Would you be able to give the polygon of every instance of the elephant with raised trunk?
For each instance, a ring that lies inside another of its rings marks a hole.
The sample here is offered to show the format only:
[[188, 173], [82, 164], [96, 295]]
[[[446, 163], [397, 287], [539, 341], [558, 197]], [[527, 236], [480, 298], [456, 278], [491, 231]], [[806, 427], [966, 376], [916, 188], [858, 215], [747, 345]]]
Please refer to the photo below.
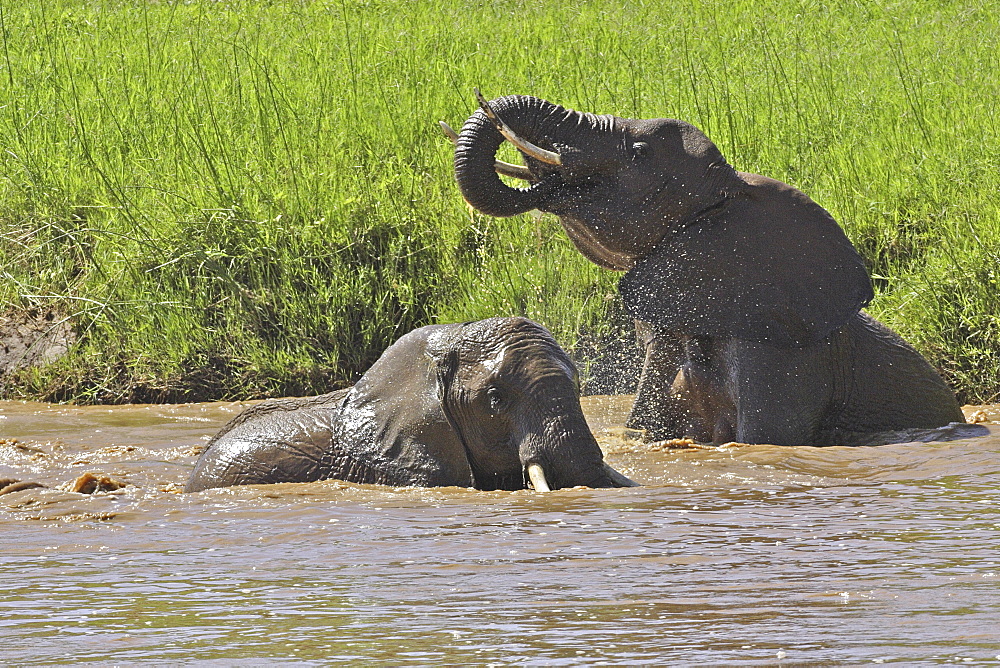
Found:
[[[892, 430], [936, 427], [965, 420], [954, 396], [928, 363], [894, 333], [860, 310], [874, 297], [870, 280], [860, 256], [830, 214], [797, 189], [768, 177], [736, 171], [702, 132], [686, 122], [669, 119], [637, 120], [576, 112], [534, 97], [509, 95], [481, 105], [455, 136], [455, 175], [464, 198], [487, 215], [509, 216], [535, 209], [556, 214], [572, 241], [585, 257], [605, 268], [625, 272], [618, 286], [624, 305], [637, 320], [647, 356], [628, 426], [647, 429], [657, 438], [690, 437], [701, 441], [823, 445], [872, 443], [873, 435]], [[497, 162], [495, 153], [505, 140], [514, 144], [524, 158], [525, 166]], [[529, 181], [527, 188], [508, 187], [497, 173]]]
[[539, 491], [583, 485], [593, 487], [628, 487], [636, 484], [607, 465], [585, 419], [579, 402], [577, 368], [542, 326], [523, 318], [497, 318], [462, 324], [425, 326], [399, 338], [352, 388], [316, 397], [270, 400], [250, 408], [225, 425], [211, 441], [198, 461], [185, 491], [237, 485], [313, 481], [334, 478], [353, 482], [408, 486], [460, 486], [488, 490], [518, 490], [530, 486]]

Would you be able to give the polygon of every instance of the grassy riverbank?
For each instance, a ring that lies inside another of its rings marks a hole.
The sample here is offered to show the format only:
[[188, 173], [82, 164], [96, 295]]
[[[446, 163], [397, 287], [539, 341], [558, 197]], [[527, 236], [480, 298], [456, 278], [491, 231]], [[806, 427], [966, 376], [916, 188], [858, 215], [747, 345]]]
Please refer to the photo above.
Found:
[[490, 95], [531, 93], [578, 109], [636, 117], [671, 116], [702, 126], [737, 168], [766, 174], [794, 184], [832, 211], [871, 264], [880, 294], [870, 310], [918, 346], [968, 401], [995, 401], [1000, 393], [1000, 132], [995, 100], [1000, 96], [1000, 30], [989, 7], [946, 3], [933, 11], [915, 0], [884, 5], [787, 2], [767, 9], [753, 2], [608, 3], [604, 2], [245, 2], [143, 3], [65, 1], [14, 3], [2, 0], [0, 70], [0, 313], [35, 307], [71, 317], [80, 340], [71, 355], [45, 368], [19, 372], [2, 390], [6, 396], [120, 402], [315, 393], [352, 381], [397, 336], [420, 324], [524, 313], [550, 327], [564, 346], [580, 349], [608, 331], [606, 314], [617, 276], [592, 266], [572, 248], [553, 217], [493, 219], [469, 212], [452, 181], [450, 148], [435, 127], [438, 119], [458, 126], [473, 109], [472, 86]]

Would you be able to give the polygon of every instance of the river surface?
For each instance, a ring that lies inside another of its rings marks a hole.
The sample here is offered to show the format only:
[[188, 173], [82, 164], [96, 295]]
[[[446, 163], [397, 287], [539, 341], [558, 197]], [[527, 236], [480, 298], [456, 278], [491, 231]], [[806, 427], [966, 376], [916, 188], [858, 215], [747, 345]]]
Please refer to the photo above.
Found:
[[[622, 423], [631, 397], [587, 397], [583, 405], [611, 464], [647, 486], [635, 489], [487, 492], [453, 488], [419, 489], [355, 485], [332, 481], [180, 493], [203, 443], [244, 405], [228, 403], [108, 407], [78, 407], [0, 401], [0, 477], [39, 481], [51, 487], [0, 495], [0, 664], [82, 663], [127, 664], [286, 662], [312, 666], [345, 660], [373, 664], [536, 664], [835, 665], [869, 663], [991, 663], [1000, 662], [1000, 406], [968, 408], [991, 434], [966, 440], [859, 448], [745, 446], [706, 450], [657, 449], [623, 437]], [[115, 491], [85, 494], [57, 489], [88, 472], [126, 485]]]

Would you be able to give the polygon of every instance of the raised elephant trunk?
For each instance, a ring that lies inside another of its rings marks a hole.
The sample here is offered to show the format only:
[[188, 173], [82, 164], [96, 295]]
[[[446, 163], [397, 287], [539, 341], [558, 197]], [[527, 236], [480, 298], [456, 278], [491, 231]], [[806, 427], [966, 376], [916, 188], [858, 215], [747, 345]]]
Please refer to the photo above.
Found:
[[541, 148], [520, 137], [501, 119], [482, 95], [479, 90], [475, 88], [475, 94], [481, 109], [494, 124], [503, 137], [526, 155], [548, 165], [562, 165], [562, 160], [559, 153]]
[[557, 184], [557, 179], [541, 178], [527, 188], [513, 188], [502, 182], [497, 174], [495, 158], [498, 149], [505, 139], [512, 142], [529, 160], [538, 164], [561, 165], [561, 155], [552, 141], [557, 129], [589, 120], [590, 114], [581, 114], [530, 96], [506, 96], [487, 103], [480, 97], [482, 109], [475, 112], [464, 125], [457, 139], [454, 162], [457, 181], [464, 198], [475, 208], [490, 215], [505, 217], [519, 214], [540, 206]]

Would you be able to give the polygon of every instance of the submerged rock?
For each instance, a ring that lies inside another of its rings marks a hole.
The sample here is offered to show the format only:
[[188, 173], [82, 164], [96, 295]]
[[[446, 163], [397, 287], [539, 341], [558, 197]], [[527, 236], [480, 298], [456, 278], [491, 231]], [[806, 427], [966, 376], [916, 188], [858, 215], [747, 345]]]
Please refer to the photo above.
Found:
[[114, 491], [125, 487], [125, 483], [119, 481], [103, 475], [98, 475], [88, 472], [83, 474], [66, 486], [67, 491], [85, 494], [93, 494], [99, 492], [103, 492]]

